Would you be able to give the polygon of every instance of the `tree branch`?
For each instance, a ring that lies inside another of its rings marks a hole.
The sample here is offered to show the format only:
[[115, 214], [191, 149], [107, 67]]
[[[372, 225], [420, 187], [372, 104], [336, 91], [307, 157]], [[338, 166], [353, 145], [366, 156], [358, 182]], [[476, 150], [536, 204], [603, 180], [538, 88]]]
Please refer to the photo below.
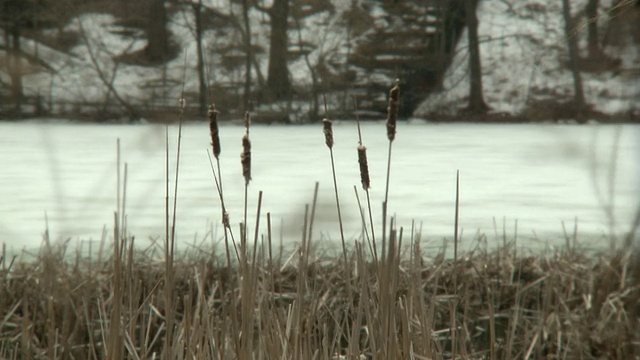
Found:
[[[119, 62], [115, 62], [115, 66], [111, 77], [109, 80], [101, 68], [87, 36], [86, 32], [81, 20], [78, 19], [81, 36], [89, 54], [91, 62], [98, 76], [103, 83], [108, 89], [110, 92], [106, 94], [112, 93], [119, 104], [127, 110], [131, 116], [135, 116], [137, 113], [136, 109], [120, 96], [113, 84], [115, 81], [116, 73], [118, 68]], [[125, 52], [129, 50], [133, 45], [133, 40], [127, 48]]]

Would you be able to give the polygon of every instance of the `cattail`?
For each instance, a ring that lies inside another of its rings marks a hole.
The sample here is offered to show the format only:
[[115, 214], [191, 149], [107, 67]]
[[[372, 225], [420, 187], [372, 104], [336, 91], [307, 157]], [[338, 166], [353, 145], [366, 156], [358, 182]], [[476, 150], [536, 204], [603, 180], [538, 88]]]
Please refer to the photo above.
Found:
[[210, 133], [212, 144], [214, 158], [218, 159], [221, 151], [221, 148], [219, 136], [219, 132], [217, 120], [218, 112], [215, 108], [214, 103], [209, 106], [208, 114]]
[[396, 123], [398, 110], [399, 88], [399, 80], [396, 80], [394, 87], [390, 90], [389, 103], [388, 110], [387, 108], [388, 113], [386, 125], [387, 129], [387, 136], [390, 141], [392, 141], [395, 139], [396, 129]]
[[361, 180], [362, 184], [364, 190], [368, 190], [370, 187], [370, 182], [368, 166], [367, 158], [366, 153], [366, 147], [362, 145], [357, 147], [358, 153], [358, 159], [360, 171]]
[[230, 221], [228, 213], [225, 211], [224, 210], [222, 217], [222, 223], [225, 228], [230, 228]]
[[249, 130], [251, 123], [251, 115], [249, 111], [245, 111], [245, 126], [246, 130], [245, 134], [242, 139], [242, 143], [243, 151], [241, 155], [242, 172], [245, 179], [245, 184], [249, 184], [251, 180], [251, 143], [249, 137]]
[[332, 121], [326, 118], [324, 119], [323, 120], [323, 124], [324, 130], [323, 130], [325, 137], [325, 142], [327, 146], [331, 149], [333, 146], [334, 141], [333, 140]]
[[251, 143], [247, 132], [242, 139], [242, 143], [243, 151], [241, 154], [241, 159], [242, 169], [243, 175], [245, 179], [245, 184], [249, 183], [251, 179]]

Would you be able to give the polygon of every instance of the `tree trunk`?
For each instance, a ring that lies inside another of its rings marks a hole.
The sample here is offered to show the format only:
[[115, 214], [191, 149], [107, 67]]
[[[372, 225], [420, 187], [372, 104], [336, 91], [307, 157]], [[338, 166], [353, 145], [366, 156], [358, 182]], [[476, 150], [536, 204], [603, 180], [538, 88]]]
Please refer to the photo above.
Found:
[[588, 44], [589, 57], [593, 58], [597, 57], [601, 54], [599, 45], [598, 36], [598, 27], [597, 25], [599, 0], [589, 0], [585, 9], [585, 14], [588, 25], [588, 36], [587, 40]]
[[472, 113], [483, 113], [487, 111], [488, 107], [483, 98], [482, 76], [481, 69], [481, 62], [478, 38], [478, 20], [476, 14], [476, 2], [473, 0], [465, 0], [465, 13], [467, 29], [469, 48], [470, 89], [468, 110]]
[[169, 51], [168, 32], [166, 28], [167, 17], [164, 0], [149, 0], [149, 15], [147, 19], [147, 24], [146, 33], [148, 41], [146, 52], [147, 60], [152, 63], [160, 63], [167, 59]]
[[252, 69], [252, 47], [251, 30], [249, 18], [249, 9], [248, 0], [243, 0], [242, 3], [243, 8], [244, 32], [245, 58], [245, 75], [244, 94], [243, 99], [244, 103], [244, 107], [246, 111], [250, 111], [251, 91], [252, 75], [251, 77]]
[[197, 67], [199, 82], [199, 115], [205, 115], [207, 110], [207, 86], [205, 76], [205, 70], [202, 43], [202, 2], [200, 0], [192, 4], [195, 20], [195, 32], [197, 51]]
[[578, 50], [576, 37], [572, 34], [571, 15], [569, 0], [562, 0], [563, 6], [563, 15], [565, 23], [565, 31], [567, 42], [568, 51], [570, 66], [574, 81], [574, 107], [577, 120], [581, 122], [585, 104], [585, 102], [582, 81], [580, 72], [578, 68], [577, 56], [578, 56], [577, 50]]
[[291, 86], [287, 63], [288, 40], [287, 36], [288, 24], [289, 0], [274, 0], [273, 4], [269, 12], [271, 21], [271, 31], [269, 57], [267, 84], [268, 91], [267, 98], [270, 100], [281, 100], [289, 97], [291, 93]]
[[14, 103], [15, 111], [19, 113], [21, 111], [21, 107], [23, 96], [22, 74], [21, 57], [21, 28], [20, 19], [14, 21], [13, 25], [11, 28], [11, 35], [12, 39], [11, 50], [9, 74], [11, 81], [11, 92]]
[[305, 62], [309, 70], [312, 82], [312, 86], [311, 90], [312, 96], [312, 107], [309, 113], [309, 122], [317, 122], [319, 119], [319, 101], [320, 89], [319, 85], [317, 69], [319, 64], [323, 62], [322, 57], [318, 60], [318, 64], [314, 67], [310, 61], [309, 56], [307, 52], [303, 52], [302, 31], [301, 25], [299, 20], [294, 16], [295, 20], [296, 27], [298, 35], [298, 42], [300, 50], [304, 55]]

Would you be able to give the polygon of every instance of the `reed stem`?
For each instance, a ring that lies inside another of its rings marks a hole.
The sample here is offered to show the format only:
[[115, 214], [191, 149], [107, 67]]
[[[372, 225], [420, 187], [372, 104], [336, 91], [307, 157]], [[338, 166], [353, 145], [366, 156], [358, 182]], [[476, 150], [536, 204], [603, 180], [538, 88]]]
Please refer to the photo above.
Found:
[[386, 178], [385, 195], [383, 204], [382, 217], [382, 229], [383, 233], [382, 238], [382, 259], [385, 260], [386, 246], [386, 224], [388, 208], [388, 201], [390, 177], [392, 146], [396, 134], [397, 122], [397, 117], [399, 102], [399, 80], [396, 80], [394, 85], [390, 91], [389, 96], [389, 103], [387, 111], [387, 119], [386, 123], [387, 135], [389, 141], [388, 152]]
[[459, 238], [458, 240], [459, 218], [459, 170], [457, 170], [456, 177], [456, 189], [455, 206], [455, 210], [454, 233], [454, 263], [457, 263], [458, 247]]
[[241, 257], [244, 257], [243, 261], [246, 261], [247, 252], [247, 229], [248, 193], [248, 187], [251, 180], [251, 144], [249, 136], [249, 132], [251, 121], [251, 116], [249, 111], [245, 111], [245, 133], [242, 139], [242, 146], [243, 150], [241, 154], [241, 159], [242, 171], [245, 182], [244, 195], [244, 220], [241, 229]]
[[[323, 120], [324, 133], [325, 137], [325, 142], [328, 148], [329, 148], [333, 181], [339, 227], [341, 239], [341, 243], [342, 247], [345, 266], [348, 266], [347, 252], [346, 247], [346, 243], [344, 234], [343, 223], [340, 204], [335, 166], [334, 154], [333, 149], [334, 139], [331, 120], [325, 117]], [[325, 99], [325, 115], [327, 111], [326, 102], [326, 96]]]
[[371, 233], [372, 247], [374, 261], [377, 265], [378, 261], [377, 247], [376, 243], [374, 226], [371, 203], [369, 188], [370, 188], [370, 178], [368, 169], [368, 165], [366, 153], [366, 147], [362, 143], [362, 136], [359, 116], [357, 112], [357, 102], [354, 96], [355, 110], [356, 108], [356, 120], [358, 132], [358, 147], [357, 147], [361, 181], [364, 191], [365, 189], [367, 200], [367, 204]]

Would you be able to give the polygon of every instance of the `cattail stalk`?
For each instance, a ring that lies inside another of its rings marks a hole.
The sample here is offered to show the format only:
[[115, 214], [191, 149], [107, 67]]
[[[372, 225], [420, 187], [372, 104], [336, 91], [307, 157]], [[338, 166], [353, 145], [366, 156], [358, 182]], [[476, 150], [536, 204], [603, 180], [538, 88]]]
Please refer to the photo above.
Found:
[[[184, 89], [179, 100], [180, 111], [178, 133], [176, 156], [176, 161], [173, 200], [173, 210], [170, 237], [165, 240], [165, 291], [166, 321], [167, 327], [166, 332], [167, 340], [165, 350], [165, 354], [167, 358], [173, 358], [173, 331], [174, 324], [173, 301], [174, 265], [175, 237], [176, 223], [177, 201], [178, 186], [181, 149], [182, 128], [186, 106], [186, 101], [184, 97]], [[166, 225], [168, 228], [168, 211], [169, 195], [168, 190], [169, 186], [168, 171], [168, 128], [167, 130], [167, 139], [166, 162], [167, 166], [166, 173], [166, 187], [167, 191], [166, 198]], [[185, 82], [183, 73], [183, 87]], [[185, 54], [185, 63], [186, 61], [186, 52]], [[168, 229], [166, 234], [169, 235]]]
[[[344, 234], [338, 190], [336, 173], [335, 168], [335, 164], [333, 152], [333, 145], [334, 143], [332, 125], [332, 121], [326, 118], [323, 121], [323, 131], [325, 138], [325, 142], [330, 152], [331, 164], [336, 202], [342, 246], [345, 265], [347, 268], [347, 274], [350, 279], [351, 274], [348, 269], [349, 265], [347, 255], [346, 244]], [[351, 299], [351, 290], [350, 286], [347, 287], [349, 296]]]
[[248, 198], [248, 186], [251, 179], [251, 144], [249, 136], [249, 130], [251, 122], [251, 116], [249, 110], [245, 114], [245, 126], [246, 130], [244, 135], [242, 138], [242, 146], [243, 150], [241, 154], [241, 159], [242, 171], [245, 181], [244, 204], [244, 221], [241, 227], [241, 257], [243, 264], [246, 260], [247, 250], [246, 244], [247, 236], [247, 220]]
[[[224, 236], [225, 251], [228, 269], [232, 269], [231, 252], [229, 244], [231, 241], [238, 262], [240, 263], [240, 257], [230, 223], [229, 215], [226, 210], [223, 193], [222, 180], [219, 157], [220, 151], [220, 145], [218, 128], [217, 123], [217, 117], [218, 113], [212, 103], [209, 108], [208, 115], [210, 122], [210, 133], [212, 141], [212, 145], [217, 164], [217, 176], [212, 162], [211, 155], [207, 152], [219, 197], [222, 210], [222, 220]], [[240, 333], [238, 322], [234, 315], [231, 319], [231, 328], [234, 333]], [[231, 297], [230, 302], [232, 308], [237, 308], [237, 301], [235, 297]], [[239, 340], [234, 338], [234, 343], [235, 349], [240, 349]]]
[[221, 145], [219, 135], [219, 131], [217, 119], [219, 112], [215, 108], [215, 104], [211, 103], [209, 107], [208, 112], [209, 125], [212, 148], [214, 157], [216, 158], [218, 174], [217, 177], [215, 171], [213, 173], [222, 207], [222, 223], [225, 229], [230, 229], [230, 225], [229, 216], [226, 210], [222, 189], [222, 180], [220, 166], [219, 156], [221, 152]]
[[385, 196], [383, 204], [382, 219], [383, 223], [382, 228], [383, 233], [382, 238], [382, 258], [384, 262], [386, 251], [386, 226], [388, 207], [388, 200], [390, 177], [390, 172], [392, 148], [392, 144], [395, 138], [396, 132], [396, 125], [398, 110], [400, 88], [399, 87], [399, 80], [396, 80], [394, 85], [390, 91], [389, 96], [389, 104], [387, 110], [387, 123], [386, 121], [387, 136], [389, 141], [387, 167], [385, 193]]
[[371, 230], [371, 242], [370, 247], [373, 251], [373, 257], [376, 264], [378, 263], [377, 248], [376, 244], [372, 210], [369, 190], [370, 186], [370, 181], [366, 151], [366, 147], [363, 145], [359, 117], [357, 113], [357, 102], [354, 96], [354, 102], [356, 110], [356, 120], [358, 131], [358, 145], [357, 149], [358, 153], [358, 158], [361, 180], [362, 185], [367, 195], [367, 202], [370, 226]]
[[373, 223], [373, 218], [371, 209], [370, 192], [369, 193], [370, 185], [370, 181], [366, 151], [366, 147], [360, 144], [357, 149], [358, 153], [358, 159], [362, 186], [365, 191], [367, 196], [367, 200], [369, 216], [371, 227], [374, 260], [377, 264], [378, 259], [377, 252], [377, 248], [375, 238], [375, 233]]

